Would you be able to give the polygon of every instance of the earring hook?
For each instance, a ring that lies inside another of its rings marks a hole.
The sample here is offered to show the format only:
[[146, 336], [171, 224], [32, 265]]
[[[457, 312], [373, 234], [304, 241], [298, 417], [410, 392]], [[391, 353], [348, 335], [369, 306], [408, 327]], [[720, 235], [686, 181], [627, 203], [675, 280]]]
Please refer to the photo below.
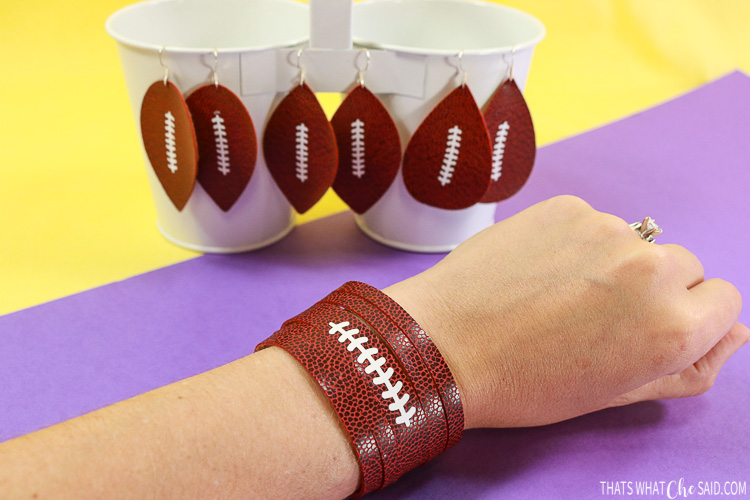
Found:
[[[506, 79], [511, 80], [515, 79], [514, 78], [514, 68], [515, 56], [516, 46], [515, 43], [512, 47], [511, 52], [511, 61], [509, 65], [506, 60], [507, 71], [506, 69]], [[502, 58], [505, 60], [505, 57]]]
[[[359, 84], [364, 87], [364, 73], [369, 69], [371, 57], [369, 50], [366, 48], [362, 49], [366, 56], [366, 64], [364, 69], [359, 68], [359, 65], [357, 64], [359, 79]], [[356, 60], [359, 61], [359, 53]]]
[[218, 64], [218, 51], [216, 47], [214, 47], [213, 53], [214, 57], [213, 74], [213, 81], [216, 88], [218, 88], [219, 84], [217, 68]]
[[300, 81], [299, 85], [302, 86], [304, 83], [306, 72], [305, 68], [301, 65], [301, 56], [304, 49], [304, 47], [300, 47], [297, 53], [297, 67], [299, 68], [300, 72]]
[[458, 68], [459, 70], [462, 74], [462, 82], [461, 86], [465, 88], [467, 81], [467, 73], [464, 67], [463, 68], [462, 57], [464, 52], [463, 48], [458, 54]]
[[166, 47], [167, 46], [162, 46], [159, 50], [159, 61], [160, 65], [164, 68], [164, 73], [163, 82], [165, 86], [167, 85], [169, 74], [169, 69], [167, 65], [163, 62], [162, 56], [165, 51]]

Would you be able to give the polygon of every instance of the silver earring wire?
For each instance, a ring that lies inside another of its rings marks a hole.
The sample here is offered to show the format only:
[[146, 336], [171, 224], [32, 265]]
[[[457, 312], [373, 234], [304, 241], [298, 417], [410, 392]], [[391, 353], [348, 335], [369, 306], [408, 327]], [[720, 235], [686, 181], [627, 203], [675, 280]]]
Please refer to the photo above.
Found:
[[166, 46], [162, 46], [159, 50], [159, 62], [162, 67], [163, 67], [164, 71], [164, 73], [163, 82], [166, 87], [168, 81], [169, 75], [169, 69], [166, 64], [164, 64], [162, 57], [163, 53], [165, 52]]
[[459, 70], [462, 74], [462, 81], [461, 86], [465, 88], [467, 81], [467, 73], [463, 66], [462, 59], [462, 55], [463, 57], [464, 50], [462, 49], [458, 54], [458, 68]]
[[[365, 86], [364, 79], [364, 73], [369, 69], [371, 57], [369, 50], [365, 48], [361, 50], [363, 50], [366, 56], [366, 66], [362, 70], [357, 63], [359, 83], [363, 88]], [[359, 55], [358, 53], [357, 62], [359, 59]]]
[[306, 72], [305, 68], [301, 65], [301, 56], [304, 49], [304, 47], [300, 47], [300, 48], [297, 53], [297, 67], [299, 68], [300, 72], [300, 81], [299, 85], [302, 86], [304, 83]]
[[218, 64], [218, 51], [216, 47], [214, 47], [213, 56], [214, 54], [213, 76], [213, 81], [216, 88], [218, 88], [219, 84], [217, 68]]
[[[506, 60], [507, 71], [506, 69], [507, 80], [513, 80], [514, 78], [514, 62], [516, 47], [515, 43], [512, 47], [511, 52], [511, 61], [509, 65]], [[505, 56], [503, 59], [505, 60]]]

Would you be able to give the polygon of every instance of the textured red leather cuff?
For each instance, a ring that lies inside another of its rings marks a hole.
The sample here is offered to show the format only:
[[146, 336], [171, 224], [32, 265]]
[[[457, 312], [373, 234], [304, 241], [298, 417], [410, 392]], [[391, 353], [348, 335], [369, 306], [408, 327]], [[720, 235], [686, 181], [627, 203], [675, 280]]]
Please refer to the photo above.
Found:
[[429, 368], [445, 409], [448, 429], [448, 442], [447, 447], [451, 447], [460, 441], [464, 427], [464, 414], [459, 391], [449, 367], [425, 330], [397, 303], [387, 295], [372, 286], [359, 282], [351, 281], [344, 284], [340, 289], [345, 291], [349, 291], [367, 300], [380, 310], [383, 314], [397, 324], [401, 330], [410, 340], [414, 348], [418, 352]]
[[256, 347], [256, 351], [273, 345], [283, 348], [299, 361], [318, 383], [330, 401], [348, 433], [357, 456], [363, 480], [354, 497], [388, 486], [409, 470], [433, 458], [460, 439], [463, 429], [463, 413], [459, 392], [449, 368], [427, 334], [406, 311], [386, 295], [374, 288], [359, 282], [348, 282], [310, 308], [284, 323], [281, 329]]

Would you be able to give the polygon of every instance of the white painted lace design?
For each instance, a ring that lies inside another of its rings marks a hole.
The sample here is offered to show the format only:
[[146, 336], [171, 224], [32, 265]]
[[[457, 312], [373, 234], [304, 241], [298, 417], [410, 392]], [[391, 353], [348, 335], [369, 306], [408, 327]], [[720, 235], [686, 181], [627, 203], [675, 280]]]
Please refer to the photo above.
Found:
[[225, 176], [230, 172], [229, 150], [224, 121], [219, 110], [215, 111], [212, 119], [214, 134], [218, 170]]
[[296, 126], [296, 173], [296, 177], [303, 183], [307, 180], [308, 176], [308, 128], [305, 123], [301, 123]]
[[350, 353], [356, 349], [360, 353], [356, 359], [359, 364], [366, 364], [365, 370], [366, 374], [376, 373], [373, 382], [376, 386], [384, 385], [385, 389], [382, 393], [382, 398], [394, 400], [389, 405], [389, 410], [400, 412], [395, 420], [396, 424], [403, 424], [407, 427], [411, 426], [411, 421], [417, 409], [413, 406], [407, 410], [405, 406], [411, 397], [407, 392], [399, 398], [399, 392], [403, 387], [401, 380], [392, 385], [391, 380], [394, 370], [389, 366], [384, 372], [383, 368], [387, 360], [382, 357], [376, 357], [379, 350], [375, 347], [366, 348], [365, 345], [369, 339], [365, 335], [356, 336], [360, 333], [358, 329], [344, 329], [351, 324], [346, 321], [339, 323], [328, 322], [330, 327], [329, 334], [339, 334], [338, 340], [341, 344], [348, 342], [346, 348]]
[[365, 123], [358, 119], [351, 123], [351, 138], [352, 174], [357, 177], [360, 178], [365, 174], [365, 137], [364, 124]]
[[172, 173], [174, 173], [178, 170], [176, 150], [175, 131], [175, 118], [171, 111], [167, 111], [165, 114], [165, 143], [167, 162], [167, 166]]
[[492, 162], [492, 173], [491, 175], [492, 181], [498, 181], [502, 174], [502, 165], [506, 142], [509, 132], [510, 126], [506, 120], [503, 123], [499, 125], [494, 144]]
[[449, 129], [444, 157], [440, 173], [438, 179], [442, 186], [445, 186], [451, 182], [452, 177], [459, 155], [459, 151], [461, 143], [461, 138], [462, 130], [456, 125]]

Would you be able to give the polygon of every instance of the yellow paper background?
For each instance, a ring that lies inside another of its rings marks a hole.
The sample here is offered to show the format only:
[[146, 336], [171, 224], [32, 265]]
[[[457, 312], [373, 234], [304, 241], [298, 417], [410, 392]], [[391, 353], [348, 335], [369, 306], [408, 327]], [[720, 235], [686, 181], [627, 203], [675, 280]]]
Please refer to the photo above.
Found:
[[[0, 46], [2, 50], [0, 95], [0, 315], [200, 255], [172, 245], [159, 235], [135, 128], [114, 43], [102, 28], [107, 15], [130, 2], [121, 0], [73, 0], [66, 2], [4, 0], [0, 13]], [[750, 2], [739, 0], [523, 0], [500, 2], [528, 11], [546, 23], [548, 34], [535, 53], [526, 96], [534, 117], [540, 146], [628, 115], [675, 96], [738, 68], [750, 72], [750, 38], [745, 27], [750, 19]], [[314, 209], [299, 219], [303, 222], [345, 209], [331, 191]], [[328, 112], [334, 109], [339, 96], [324, 97]]]

